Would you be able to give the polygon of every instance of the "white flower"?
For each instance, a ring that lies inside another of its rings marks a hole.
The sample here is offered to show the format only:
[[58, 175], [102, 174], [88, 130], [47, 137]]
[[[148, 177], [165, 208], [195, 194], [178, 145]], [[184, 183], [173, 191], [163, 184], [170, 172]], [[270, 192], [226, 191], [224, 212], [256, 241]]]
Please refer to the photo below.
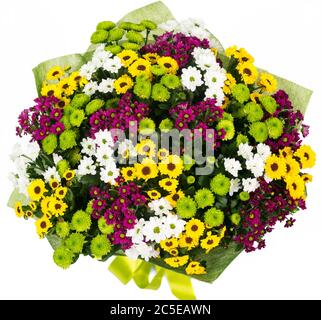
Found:
[[146, 244], [145, 242], [142, 242], [138, 244], [135, 244], [130, 248], [126, 250], [125, 251], [126, 256], [127, 256], [131, 259], [136, 260], [139, 256], [146, 261], [149, 261], [150, 258], [156, 258], [159, 254], [159, 252], [155, 250], [153, 246], [151, 245]]
[[201, 19], [194, 18], [190, 18], [180, 22], [179, 26], [181, 31], [186, 34], [188, 35], [191, 34], [192, 30], [196, 28], [199, 28], [204, 29], [205, 24], [204, 23]]
[[175, 20], [169, 20], [165, 22], [158, 25], [158, 27], [166, 31], [171, 31], [176, 30], [174, 29], [178, 26], [178, 22]]
[[88, 95], [90, 96], [94, 94], [98, 89], [98, 85], [97, 82], [91, 81], [87, 83], [83, 89], [83, 92]]
[[118, 71], [122, 66], [121, 59], [118, 57], [116, 56], [111, 59], [107, 59], [104, 64], [103, 67], [103, 69], [109, 72], [113, 73], [117, 73]]
[[221, 88], [224, 86], [224, 82], [226, 79], [226, 74], [220, 70], [209, 69], [205, 74], [204, 77], [205, 84], [210, 88]]
[[125, 250], [124, 252], [127, 257], [133, 260], [137, 260], [139, 256], [140, 253], [139, 252], [137, 248], [137, 244], [136, 246], [135, 244], [130, 247], [130, 248]]
[[230, 180], [230, 184], [229, 195], [231, 196], [236, 192], [238, 192], [241, 188], [240, 183], [240, 179], [236, 178], [237, 179], [232, 179]]
[[29, 197], [29, 195], [27, 191], [27, 189], [30, 183], [29, 178], [28, 179], [27, 175], [19, 174], [21, 175], [13, 173], [12, 171], [9, 175], [9, 178], [10, 180], [13, 184], [14, 188], [17, 188], [19, 193], [20, 193], [28, 197]]
[[165, 227], [165, 232], [166, 238], [174, 237], [178, 237], [184, 230], [184, 225], [185, 227], [186, 222], [185, 220], [179, 219], [177, 215], [172, 214], [162, 218], [163, 219], [163, 223]]
[[28, 162], [27, 158], [26, 158], [22, 156], [16, 158], [14, 162], [13, 163], [15, 168], [15, 172], [19, 174], [20, 175], [26, 175], [27, 166]]
[[112, 137], [111, 133], [107, 130], [101, 130], [96, 133], [95, 134], [95, 143], [99, 146], [97, 147], [106, 146], [113, 147], [114, 145], [113, 137]]
[[209, 32], [206, 30], [200, 27], [194, 27], [194, 29], [193, 27], [189, 33], [192, 36], [199, 38], [201, 40], [207, 39], [209, 36]]
[[220, 67], [216, 60], [216, 58], [212, 51], [210, 49], [196, 48], [195, 48], [192, 53], [193, 56], [197, 65], [201, 70], [205, 71], [211, 69], [216, 70], [220, 70]]
[[108, 162], [107, 165], [100, 170], [100, 177], [101, 181], [115, 185], [116, 181], [115, 180], [119, 175], [119, 170], [114, 162]]
[[189, 67], [182, 70], [182, 74], [181, 77], [183, 86], [189, 90], [194, 91], [195, 91], [197, 87], [202, 85], [203, 83], [202, 77], [201, 73], [197, 68], [189, 66]]
[[145, 221], [145, 223], [142, 229], [143, 234], [145, 237], [146, 241], [155, 241], [156, 243], [160, 243], [160, 241], [165, 240], [166, 236], [165, 232], [166, 232], [165, 226], [162, 219], [157, 217], [152, 217], [148, 220], [150, 221]]
[[14, 161], [22, 155], [23, 153], [22, 145], [20, 143], [16, 143], [13, 147], [12, 151], [10, 155], [10, 159], [13, 161]]
[[57, 165], [62, 159], [63, 161], [63, 157], [58, 155], [59, 154], [53, 153], [53, 160], [55, 165]]
[[39, 154], [40, 148], [38, 143], [36, 142], [29, 142], [29, 141], [23, 144], [21, 143], [16, 143], [14, 146], [10, 155], [11, 160], [14, 161], [18, 158], [23, 157], [25, 162], [35, 161]]
[[169, 215], [171, 214], [171, 210], [173, 209], [169, 202], [164, 198], [162, 198], [155, 200], [151, 201], [148, 205], [151, 210], [155, 212], [155, 215], [161, 216], [165, 215]]
[[137, 221], [136, 219], [136, 225], [135, 223], [134, 228], [130, 229], [127, 230], [126, 235], [127, 237], [131, 237], [132, 242], [136, 244], [137, 244], [144, 241], [144, 236], [142, 232], [142, 229], [145, 223], [145, 220], [142, 218]]
[[79, 176], [90, 175], [95, 175], [96, 173], [96, 166], [94, 163], [93, 159], [90, 157], [85, 156], [85, 157], [82, 158], [78, 167], [77, 173]]
[[40, 148], [38, 143], [36, 142], [29, 142], [26, 147], [25, 151], [25, 155], [33, 161], [35, 161], [39, 154]]
[[131, 157], [135, 157], [137, 156], [137, 152], [131, 140], [125, 139], [125, 140], [119, 143], [118, 148], [118, 154], [122, 156], [124, 158]]
[[114, 162], [114, 160], [113, 156], [114, 150], [108, 146], [106, 145], [100, 146], [97, 150], [96, 154], [97, 160], [100, 164], [100, 165], [104, 166], [108, 165], [109, 162]]
[[262, 176], [264, 172], [264, 162], [260, 155], [259, 154], [255, 154], [253, 157], [246, 160], [246, 168], [257, 178]]
[[102, 80], [98, 87], [98, 91], [104, 93], [109, 93], [113, 92], [114, 88], [114, 86], [113, 85], [115, 80], [110, 78], [107, 78]]
[[112, 55], [111, 52], [103, 50], [104, 51], [98, 50], [96, 50], [94, 54], [92, 60], [92, 64], [97, 68], [95, 69], [101, 68], [104, 64], [111, 56]]
[[238, 175], [238, 171], [243, 169], [242, 168], [241, 163], [237, 160], [233, 158], [225, 158], [224, 160], [224, 164], [225, 170], [235, 177], [239, 176]]
[[93, 63], [89, 62], [88, 63], [83, 65], [80, 69], [79, 73], [80, 75], [88, 80], [91, 80], [92, 74], [96, 71], [96, 67]]
[[246, 143], [241, 143], [239, 146], [238, 151], [238, 155], [244, 158], [245, 159], [249, 159], [253, 157], [253, 152], [252, 154], [253, 147]]
[[56, 168], [57, 167], [49, 167], [43, 174], [44, 179], [46, 182], [50, 182], [51, 179], [54, 179], [60, 182], [61, 180], [60, 176]]
[[208, 98], [212, 98], [216, 99], [216, 105], [222, 105], [225, 98], [225, 96], [222, 89], [213, 87], [212, 88], [208, 88], [205, 92], [205, 97]]
[[259, 183], [256, 178], [245, 178], [247, 179], [242, 179], [242, 183], [244, 191], [249, 192], [249, 193], [254, 191], [259, 187]]
[[84, 138], [81, 142], [81, 146], [82, 148], [81, 152], [88, 155], [88, 156], [92, 156], [95, 155], [96, 151], [96, 145], [95, 140], [89, 137], [88, 138]]
[[256, 147], [257, 153], [262, 159], [264, 162], [271, 154], [271, 150], [269, 146], [265, 144], [261, 143], [259, 143]]

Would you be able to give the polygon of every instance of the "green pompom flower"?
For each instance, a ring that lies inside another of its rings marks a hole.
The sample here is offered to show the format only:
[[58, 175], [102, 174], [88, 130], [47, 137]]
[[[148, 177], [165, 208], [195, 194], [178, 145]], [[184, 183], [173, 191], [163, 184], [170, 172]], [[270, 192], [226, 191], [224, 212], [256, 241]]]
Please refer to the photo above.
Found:
[[58, 222], [55, 229], [56, 230], [56, 234], [61, 238], [66, 238], [69, 234], [70, 228], [68, 222], [64, 221], [60, 221], [62, 222]]
[[155, 30], [157, 28], [157, 24], [150, 20], [144, 20], [139, 23], [144, 26], [147, 30]]
[[54, 252], [53, 257], [54, 262], [60, 267], [64, 269], [66, 269], [72, 264], [73, 260], [73, 253], [67, 248], [63, 246], [60, 246], [62, 247], [58, 247]]
[[148, 118], [143, 118], [139, 123], [139, 129], [138, 127], [139, 133], [141, 133], [143, 135], [151, 135], [155, 130], [155, 123], [152, 119]]
[[132, 43], [140, 44], [144, 43], [144, 37], [138, 32], [131, 30], [126, 33], [126, 38]]
[[82, 110], [75, 110], [70, 116], [70, 122], [72, 126], [80, 127], [81, 124], [85, 118], [85, 112]]
[[63, 177], [64, 173], [70, 168], [69, 163], [67, 160], [63, 159], [59, 161], [56, 166], [57, 168], [57, 170], [60, 176]]
[[112, 234], [114, 231], [114, 226], [110, 224], [107, 224], [105, 219], [104, 217], [100, 217], [98, 221], [98, 227], [101, 232], [106, 235]]
[[124, 34], [125, 33], [123, 29], [119, 28], [115, 28], [112, 30], [110, 30], [108, 38], [108, 41], [117, 41], [121, 40]]
[[247, 86], [243, 84], [236, 84], [232, 89], [232, 94], [233, 96], [238, 102], [243, 103], [249, 100], [250, 96], [250, 92]]
[[216, 127], [217, 130], [224, 129], [225, 131], [225, 136], [223, 140], [230, 140], [234, 137], [235, 131], [234, 125], [232, 121], [228, 120], [220, 120]]
[[236, 140], [237, 146], [238, 146], [243, 143], [245, 144], [249, 142], [248, 137], [242, 134], [238, 134], [236, 138]]
[[97, 235], [96, 237], [92, 239], [90, 246], [90, 249], [92, 254], [96, 259], [100, 259], [104, 256], [108, 254], [111, 250], [111, 244], [106, 235]]
[[122, 51], [121, 47], [118, 45], [109, 45], [105, 47], [105, 51], [108, 51], [115, 55], [116, 55]]
[[107, 31], [112, 29], [117, 25], [113, 22], [111, 21], [103, 21], [99, 23], [98, 24], [96, 28], [96, 30], [107, 30]]
[[73, 233], [65, 240], [65, 244], [66, 246], [71, 252], [76, 253], [81, 253], [83, 249], [83, 246], [85, 242], [85, 237], [83, 234], [79, 233]]
[[132, 24], [131, 22], [122, 22], [117, 26], [120, 28], [127, 31], [130, 30], [131, 30]]
[[167, 101], [170, 97], [170, 94], [166, 87], [159, 83], [158, 83], [154, 85], [153, 84], [152, 91], [152, 99], [159, 102], [163, 102]]
[[78, 232], [82, 232], [86, 231], [90, 228], [91, 224], [91, 220], [90, 215], [89, 215], [85, 212], [81, 210], [78, 210], [73, 214], [71, 224], [72, 229], [76, 230]]
[[63, 110], [63, 114], [68, 116], [72, 115], [70, 114], [76, 109], [74, 108], [73, 107], [70, 103], [70, 105], [65, 106]]
[[195, 177], [193, 176], [188, 176], [186, 181], [187, 181], [188, 184], [194, 184], [195, 181]]
[[161, 79], [161, 83], [169, 89], [175, 89], [179, 87], [180, 87], [181, 83], [179, 77], [175, 75], [169, 74], [165, 74]]
[[262, 109], [259, 104], [252, 102], [250, 102], [245, 105], [245, 111], [247, 115], [247, 119], [249, 122], [253, 122], [260, 121], [263, 117], [264, 113]]
[[241, 201], [246, 201], [250, 199], [250, 196], [248, 192], [244, 191], [242, 191], [241, 193], [240, 191], [239, 197]]
[[213, 193], [208, 189], [205, 188], [198, 190], [195, 195], [195, 199], [199, 208], [203, 208], [214, 205], [213, 204], [215, 199]]
[[118, 98], [111, 98], [113, 99], [108, 99], [105, 103], [105, 108], [108, 109], [114, 109], [119, 106], [118, 105], [120, 99]]
[[230, 217], [231, 222], [235, 225], [238, 225], [240, 223], [241, 217], [239, 213], [233, 213]]
[[86, 105], [86, 114], [89, 115], [90, 115], [97, 111], [104, 106], [105, 102], [103, 100], [99, 99], [94, 99]]
[[139, 97], [143, 99], [147, 99], [149, 98], [151, 94], [151, 90], [152, 86], [150, 81], [146, 80], [144, 81], [137, 81], [134, 87], [134, 93]]
[[76, 138], [76, 133], [72, 130], [65, 130], [59, 137], [59, 144], [61, 149], [64, 150], [70, 149], [77, 145]]
[[255, 140], [257, 142], [263, 143], [268, 137], [268, 130], [266, 124], [263, 122], [255, 122], [251, 124], [249, 131], [249, 133]]
[[53, 134], [49, 134], [46, 138], [42, 140], [42, 147], [45, 153], [49, 155], [53, 153], [57, 147], [58, 143], [58, 141], [57, 136]]
[[93, 202], [93, 200], [92, 200], [88, 202], [86, 208], [86, 210], [85, 210], [87, 214], [91, 215], [93, 211], [93, 206], [92, 208]]
[[166, 72], [166, 70], [162, 67], [158, 65], [152, 65], [150, 69], [153, 75], [157, 76], [161, 76], [165, 74]]
[[81, 108], [87, 104], [90, 100], [90, 96], [87, 95], [83, 93], [79, 94], [76, 94], [71, 101], [70, 105], [74, 108], [77, 109]]
[[277, 107], [277, 104], [274, 98], [270, 96], [264, 95], [263, 95], [259, 97], [259, 100], [261, 104], [262, 104], [266, 111], [272, 114], [276, 111]]
[[173, 130], [173, 122], [168, 118], [166, 118], [162, 120], [159, 125], [159, 129], [163, 132], [169, 132], [172, 128]]
[[229, 191], [230, 187], [230, 179], [224, 175], [220, 173], [219, 173], [211, 180], [210, 185], [212, 191], [216, 194], [222, 196], [226, 195]]
[[61, 124], [62, 122], [65, 128], [65, 130], [68, 130], [72, 128], [70, 127], [72, 127], [69, 119], [69, 115], [64, 115], [60, 120]]
[[181, 197], [177, 202], [176, 209], [179, 216], [184, 219], [189, 219], [193, 217], [196, 213], [197, 207], [196, 203], [192, 198], [188, 197]]
[[79, 148], [75, 148], [71, 150], [70, 150], [68, 154], [68, 158], [72, 166], [74, 166], [80, 162], [81, 158], [81, 156]]
[[96, 30], [91, 36], [91, 43], [93, 44], [97, 44], [107, 42], [109, 32], [105, 30]]
[[268, 118], [265, 122], [266, 125], [268, 130], [268, 134], [270, 138], [275, 139], [279, 138], [282, 134], [283, 132], [283, 124], [281, 120], [275, 117], [270, 117], [272, 118]]
[[217, 227], [223, 224], [224, 220], [224, 212], [216, 208], [211, 208], [206, 211], [204, 215], [204, 220], [205, 224], [211, 228], [216, 227]]
[[124, 49], [129, 50], [131, 50], [136, 51], [140, 49], [140, 45], [135, 43], [129, 42], [123, 42], [121, 45]]
[[145, 30], [147, 28], [142, 24], [131, 23], [131, 30], [138, 32], [141, 32]]
[[224, 120], [228, 120], [233, 122], [234, 120], [234, 116], [233, 118], [232, 114], [225, 112], [223, 112], [223, 116], [222, 119]]

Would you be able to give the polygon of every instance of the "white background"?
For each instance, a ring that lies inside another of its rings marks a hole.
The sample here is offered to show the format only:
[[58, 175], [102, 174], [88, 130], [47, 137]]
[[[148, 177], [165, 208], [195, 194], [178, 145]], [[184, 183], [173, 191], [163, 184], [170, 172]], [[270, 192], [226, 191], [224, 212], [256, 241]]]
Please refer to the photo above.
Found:
[[[169, 299], [173, 297], [165, 280], [158, 292], [140, 290], [133, 283], [123, 286], [107, 269], [107, 263], [101, 263], [89, 258], [80, 258], [77, 263], [66, 271], [60, 269], [52, 262], [52, 251], [47, 241], [38, 239], [32, 222], [16, 218], [14, 212], [5, 206], [12, 188], [7, 178], [9, 167], [8, 155], [15, 141], [15, 129], [16, 119], [20, 111], [31, 104], [36, 94], [31, 68], [45, 60], [70, 53], [83, 52], [87, 48], [90, 36], [97, 23], [102, 20], [117, 20], [130, 11], [151, 2], [143, 0], [85, 1], [81, 0], [29, 1], [6, 0], [0, 2], [0, 37], [1, 41], [0, 58], [0, 108], [1, 112], [0, 125], [0, 187], [0, 299]], [[206, 0], [190, 1], [165, 1], [177, 19], [192, 17], [202, 18], [225, 47], [235, 44], [245, 47], [256, 59], [256, 65], [314, 90], [305, 121], [311, 125], [311, 135], [308, 140], [321, 157], [320, 131], [321, 85], [320, 54], [321, 2], [316, 0], [294, 1], [271, 0], [267, 1], [220, 1]], [[313, 171], [315, 181], [309, 187], [308, 210], [298, 213], [294, 229], [279, 228], [267, 236], [267, 248], [258, 252], [248, 254], [242, 253], [212, 285], [193, 281], [198, 299], [321, 299], [321, 265], [320, 232], [321, 224], [320, 201], [320, 169], [317, 165]]]

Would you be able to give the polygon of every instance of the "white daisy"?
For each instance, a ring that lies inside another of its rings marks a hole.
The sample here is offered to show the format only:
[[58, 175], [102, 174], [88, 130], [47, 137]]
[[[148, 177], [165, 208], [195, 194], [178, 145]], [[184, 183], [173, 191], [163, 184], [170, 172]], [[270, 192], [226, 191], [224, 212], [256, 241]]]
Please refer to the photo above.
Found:
[[260, 155], [259, 154], [255, 154], [253, 157], [246, 160], [246, 168], [257, 178], [262, 176], [264, 172], [264, 162]]
[[131, 140], [125, 139], [125, 140], [119, 143], [118, 148], [118, 154], [122, 156], [124, 158], [131, 157], [135, 157], [137, 156], [137, 152]]
[[236, 178], [237, 179], [232, 179], [230, 180], [230, 184], [229, 195], [231, 196], [235, 193], [239, 191], [241, 188], [240, 183], [240, 179]]
[[106, 145], [105, 145], [98, 148], [96, 154], [97, 162], [101, 163], [99, 164], [103, 166], [109, 165], [107, 164], [110, 162], [114, 162], [114, 160], [113, 156], [114, 150], [108, 146]]
[[165, 226], [162, 219], [157, 217], [152, 217], [148, 220], [150, 221], [145, 221], [145, 223], [142, 229], [143, 234], [145, 237], [146, 241], [154, 241], [157, 243], [161, 243], [159, 242], [166, 239], [165, 230], [166, 232]]
[[224, 164], [225, 170], [235, 177], [239, 176], [238, 175], [238, 171], [243, 169], [242, 168], [241, 163], [237, 160], [233, 158], [225, 158], [224, 160]]
[[165, 215], [169, 215], [171, 214], [171, 210], [173, 209], [169, 202], [164, 198], [162, 198], [155, 200], [151, 201], [148, 205], [151, 210], [155, 212], [155, 215], [161, 216]]
[[112, 147], [114, 146], [114, 142], [113, 138], [111, 134], [108, 130], [101, 130], [96, 133], [95, 134], [95, 143], [99, 146], [97, 147], [106, 146]]
[[201, 40], [208, 39], [209, 35], [209, 32], [203, 28], [199, 27], [195, 27], [191, 29], [189, 33], [192, 36], [199, 38]]
[[189, 90], [194, 91], [195, 91], [197, 87], [202, 85], [203, 83], [202, 77], [201, 73], [197, 68], [189, 66], [189, 67], [182, 70], [182, 74], [181, 77], [183, 86]]
[[211, 87], [213, 88], [207, 88], [207, 90], [205, 92], [205, 97], [208, 98], [212, 98], [216, 99], [216, 105], [222, 105], [225, 98], [225, 96], [223, 90], [219, 88]]
[[247, 179], [242, 179], [243, 190], [250, 193], [250, 192], [254, 192], [259, 186], [259, 183], [256, 178], [245, 178]]
[[158, 27], [166, 31], [171, 31], [175, 30], [176, 27], [177, 29], [178, 23], [176, 20], [169, 20], [165, 22], [158, 25]]
[[106, 183], [110, 183], [111, 185], [115, 185], [116, 181], [115, 179], [119, 176], [119, 170], [116, 165], [115, 163], [110, 161], [107, 165], [100, 170], [100, 180]]
[[249, 159], [253, 157], [253, 152], [252, 154], [253, 147], [246, 143], [241, 143], [239, 146], [238, 151], [238, 155], [244, 158], [245, 159]]
[[132, 242], [136, 244], [137, 244], [144, 241], [144, 236], [142, 232], [142, 229], [145, 223], [145, 220], [142, 218], [137, 221], [136, 219], [136, 225], [135, 223], [134, 228], [130, 229], [127, 230], [126, 235], [127, 237], [131, 237]]
[[81, 146], [82, 148], [81, 152], [88, 155], [88, 156], [92, 156], [95, 155], [96, 151], [96, 145], [95, 140], [89, 137], [88, 138], [84, 138], [81, 142]]
[[135, 260], [139, 257], [140, 257], [146, 261], [149, 261], [150, 258], [156, 258], [159, 254], [159, 252], [155, 250], [153, 246], [151, 245], [146, 244], [145, 242], [142, 242], [138, 244], [135, 244], [130, 248], [126, 250], [125, 251], [126, 256], [127, 256], [131, 259]]
[[92, 76], [93, 73], [97, 70], [95, 65], [93, 63], [89, 62], [88, 63], [83, 65], [80, 69], [79, 73], [80, 75], [88, 80], [91, 80]]
[[271, 154], [271, 150], [269, 146], [265, 144], [261, 143], [259, 143], [256, 147], [257, 153], [262, 159], [264, 162]]
[[98, 89], [98, 85], [97, 82], [91, 81], [89, 82], [84, 86], [83, 91], [86, 94], [90, 96], [94, 94]]
[[54, 164], [57, 165], [59, 161], [63, 160], [63, 157], [55, 153], [53, 153], [52, 157], [53, 155], [53, 158]]
[[98, 91], [102, 93], [109, 93], [113, 92], [114, 88], [114, 81], [116, 80], [109, 78], [102, 80], [98, 87]]
[[94, 54], [92, 59], [92, 63], [96, 68], [97, 69], [102, 67], [106, 61], [110, 58], [112, 54], [108, 51], [102, 50], [104, 51], [98, 50], [98, 51], [96, 50]]
[[86, 156], [81, 159], [81, 160], [78, 167], [77, 174], [78, 176], [91, 175], [95, 175], [96, 173], [96, 166], [92, 158]]
[[[220, 68], [219, 64], [217, 63], [216, 58], [212, 51], [209, 49], [204, 49], [199, 48], [195, 49], [194, 49], [193, 53], [192, 53], [194, 57], [196, 63], [199, 68], [204, 71], [211, 69], [215, 70], [219, 70]], [[196, 50], [198, 49], [202, 49], [200, 50]]]
[[163, 219], [163, 223], [165, 227], [165, 232], [166, 238], [174, 237], [178, 237], [184, 230], [184, 229], [186, 222], [185, 220], [179, 219], [177, 215], [172, 214], [162, 218]]
[[43, 174], [44, 179], [47, 183], [48, 182], [52, 179], [55, 179], [60, 182], [61, 180], [60, 176], [56, 168], [57, 167], [49, 167]]
[[189, 18], [180, 22], [179, 27], [181, 31], [182, 32], [187, 35], [192, 35], [196, 36], [196, 32], [198, 31], [194, 30], [198, 28], [201, 30], [204, 30], [205, 25], [203, 21], [200, 19], [193, 18]]
[[204, 78], [205, 84], [210, 88], [214, 87], [215, 88], [221, 88], [224, 86], [224, 82], [226, 79], [226, 75], [222, 70], [218, 70], [210, 69], [205, 73]]
[[104, 64], [103, 67], [103, 69], [109, 72], [113, 73], [117, 73], [118, 71], [122, 66], [121, 59], [118, 57], [116, 56], [111, 59], [107, 59]]

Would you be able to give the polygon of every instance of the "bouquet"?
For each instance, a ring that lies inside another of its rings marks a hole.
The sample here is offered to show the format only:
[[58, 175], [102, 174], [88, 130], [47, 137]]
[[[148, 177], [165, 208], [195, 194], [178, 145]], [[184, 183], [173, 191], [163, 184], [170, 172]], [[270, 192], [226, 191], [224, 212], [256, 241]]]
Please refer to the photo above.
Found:
[[[279, 222], [290, 228], [295, 221], [294, 214], [301, 209], [305, 209], [306, 187], [313, 177], [305, 171], [315, 164], [315, 152], [301, 140], [309, 134], [308, 126], [303, 123], [303, 115], [311, 94], [309, 90], [257, 68], [253, 56], [244, 49], [233, 46], [225, 50], [214, 36], [197, 20], [176, 21], [161, 1], [130, 13], [118, 23], [107, 21], [100, 22], [91, 37], [91, 45], [85, 54], [71, 55], [45, 62], [34, 69], [38, 95], [31, 107], [22, 111], [18, 118], [17, 135], [30, 137], [27, 143], [15, 146], [12, 156], [16, 169], [11, 175], [15, 188], [9, 202], [18, 217], [35, 220], [36, 231], [40, 238], [46, 238], [53, 247], [53, 260], [61, 268], [68, 268], [82, 254], [101, 261], [117, 256], [108, 268], [126, 284], [132, 277], [140, 288], [158, 289], [162, 276], [166, 275], [174, 294], [180, 298], [194, 298], [190, 284], [190, 276], [205, 282], [213, 282], [241, 251], [251, 252], [265, 248], [265, 236]], [[151, 282], [148, 277], [152, 268], [156, 268], [156, 274]]]

